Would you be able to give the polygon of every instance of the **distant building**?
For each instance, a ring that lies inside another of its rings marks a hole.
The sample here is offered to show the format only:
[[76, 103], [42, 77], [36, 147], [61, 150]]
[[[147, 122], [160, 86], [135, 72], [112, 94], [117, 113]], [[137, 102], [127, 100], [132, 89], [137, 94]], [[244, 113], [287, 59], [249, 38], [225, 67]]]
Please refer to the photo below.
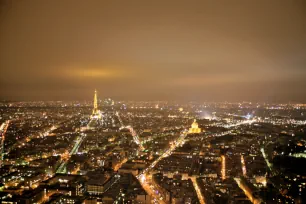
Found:
[[92, 129], [91, 130], [96, 128], [102, 125], [103, 123], [103, 113], [98, 108], [98, 104], [97, 91], [95, 90], [94, 96], [94, 100], [93, 109], [92, 113], [90, 117], [90, 121], [86, 127], [81, 128], [82, 131], [88, 130]]
[[198, 127], [198, 122], [197, 124], [196, 119], [194, 119], [194, 121], [191, 126], [191, 129], [190, 127], [188, 133], [192, 134], [197, 133], [201, 133], [201, 131], [202, 133], [201, 128]]
[[97, 92], [95, 89], [94, 100], [94, 106], [91, 117], [93, 119], [101, 119], [102, 117], [101, 111], [98, 109], [98, 101], [97, 96]]

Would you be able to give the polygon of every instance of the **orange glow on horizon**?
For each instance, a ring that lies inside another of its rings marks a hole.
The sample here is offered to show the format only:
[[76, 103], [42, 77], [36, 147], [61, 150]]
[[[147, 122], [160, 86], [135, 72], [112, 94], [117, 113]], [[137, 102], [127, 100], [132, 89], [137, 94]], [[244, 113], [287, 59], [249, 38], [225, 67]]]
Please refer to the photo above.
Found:
[[114, 67], [110, 66], [111, 67], [98, 67], [82, 68], [78, 67], [74, 68], [73, 67], [63, 68], [63, 74], [66, 76], [82, 78], [84, 77], [89, 78], [110, 78], [125, 77], [130, 76], [130, 73], [127, 72], [126, 69], [118, 67]]

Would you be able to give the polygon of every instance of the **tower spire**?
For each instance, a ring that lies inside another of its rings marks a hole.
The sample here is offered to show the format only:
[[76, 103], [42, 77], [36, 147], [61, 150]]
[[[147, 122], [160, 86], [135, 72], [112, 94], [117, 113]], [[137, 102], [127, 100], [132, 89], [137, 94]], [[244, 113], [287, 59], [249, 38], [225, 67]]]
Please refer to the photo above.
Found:
[[94, 99], [94, 103], [93, 114], [96, 114], [98, 111], [98, 105], [97, 96], [97, 92], [95, 88]]
[[98, 100], [97, 91], [95, 88], [94, 97], [93, 108], [92, 112], [91, 119], [100, 119], [102, 118], [102, 114], [100, 110], [98, 108]]

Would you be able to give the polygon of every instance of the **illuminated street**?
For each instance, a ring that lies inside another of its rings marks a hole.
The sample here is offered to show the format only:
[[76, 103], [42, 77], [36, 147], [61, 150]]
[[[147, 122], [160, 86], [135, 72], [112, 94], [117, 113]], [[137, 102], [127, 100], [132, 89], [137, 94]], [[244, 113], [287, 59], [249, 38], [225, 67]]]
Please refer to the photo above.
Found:
[[134, 140], [134, 141], [139, 147], [141, 151], [145, 149], [144, 148], [141, 142], [137, 133], [133, 128], [134, 127], [128, 126], [124, 126], [124, 125], [120, 116], [119, 112], [116, 112], [116, 116], [118, 117], [121, 127], [122, 128], [127, 128], [130, 132]]
[[1, 144], [0, 145], [0, 168], [2, 167], [3, 163], [4, 153], [4, 149], [5, 135], [9, 126], [10, 120], [9, 120], [5, 121], [5, 122], [1, 124], [0, 129]]
[[205, 200], [203, 195], [199, 187], [197, 182], [196, 177], [192, 177], [190, 178], [193, 184], [194, 188], [196, 191], [200, 204], [205, 204]]
[[221, 158], [221, 164], [222, 162], [221, 167], [221, 172], [222, 180], [225, 180], [226, 178], [226, 160], [224, 155], [222, 155]]
[[247, 119], [247, 120], [240, 122], [234, 124], [226, 125], [223, 127], [230, 128], [240, 126], [240, 125], [251, 124], [257, 121], [255, 119], [249, 120], [251, 119]]
[[241, 155], [241, 159], [242, 171], [242, 172], [245, 177], [247, 173], [246, 168], [244, 157], [245, 156]]
[[262, 203], [262, 200], [257, 198], [256, 198], [252, 195], [253, 193], [245, 184], [245, 183], [240, 180], [242, 179], [237, 178], [233, 179], [237, 182], [238, 186], [242, 189], [245, 194], [253, 204], [258, 204]]
[[167, 150], [159, 157], [153, 162], [152, 161], [151, 165], [147, 168], [140, 174], [137, 177], [139, 181], [148, 194], [152, 196], [153, 197], [155, 202], [157, 201], [159, 203], [164, 203], [163, 199], [160, 194], [156, 192], [154, 185], [151, 181], [152, 176], [150, 173], [150, 172], [156, 165], [159, 161], [166, 157], [170, 156], [175, 149], [180, 146], [184, 144], [185, 140], [185, 138], [187, 135], [188, 134], [184, 133], [180, 135], [180, 137], [171, 145], [170, 146], [168, 150]]
[[69, 159], [71, 155], [75, 154], [77, 153], [79, 148], [83, 141], [86, 137], [86, 134], [82, 133], [81, 132], [81, 137], [80, 135], [74, 143], [74, 146], [73, 147], [69, 153], [67, 158], [61, 163], [56, 172], [57, 173], [66, 173], [66, 166]]

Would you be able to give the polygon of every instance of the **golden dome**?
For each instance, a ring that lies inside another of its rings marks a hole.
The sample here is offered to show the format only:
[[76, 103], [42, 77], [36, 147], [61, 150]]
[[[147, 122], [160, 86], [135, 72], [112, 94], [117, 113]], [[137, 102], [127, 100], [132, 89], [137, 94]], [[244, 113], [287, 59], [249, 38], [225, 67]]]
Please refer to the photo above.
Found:
[[194, 121], [191, 126], [193, 128], [198, 128], [198, 122], [197, 124], [196, 119], [194, 119]]
[[194, 119], [194, 121], [191, 126], [191, 129], [190, 127], [188, 132], [193, 134], [194, 133], [200, 133], [201, 132], [201, 128], [197, 127], [199, 126], [197, 122], [196, 123], [196, 119]]

